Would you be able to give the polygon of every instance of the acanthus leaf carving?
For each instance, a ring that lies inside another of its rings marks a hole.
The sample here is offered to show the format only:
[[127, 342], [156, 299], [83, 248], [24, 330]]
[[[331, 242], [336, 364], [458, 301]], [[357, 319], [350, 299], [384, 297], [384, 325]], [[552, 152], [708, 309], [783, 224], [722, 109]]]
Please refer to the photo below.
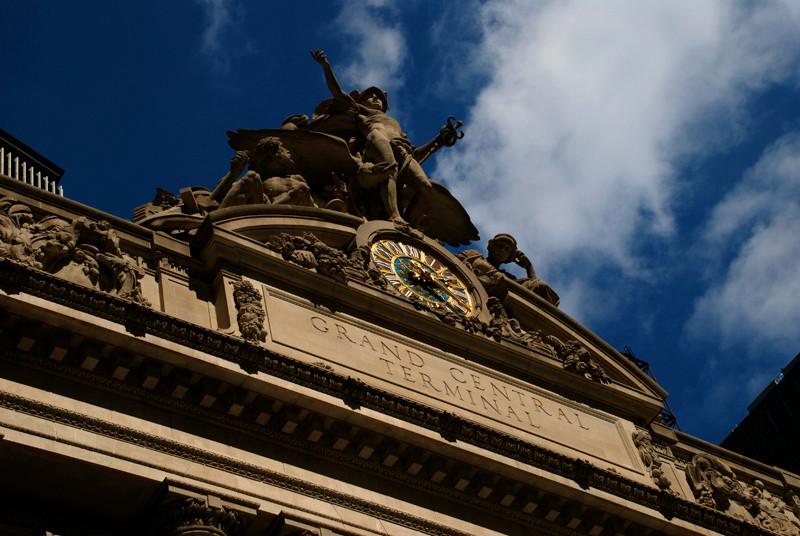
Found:
[[267, 247], [281, 254], [284, 259], [308, 269], [314, 269], [321, 274], [344, 283], [349, 279], [345, 269], [351, 265], [350, 259], [341, 251], [327, 245], [311, 233], [307, 232], [301, 236], [294, 236], [284, 233], [272, 237], [267, 243]]
[[159, 514], [154, 520], [153, 527], [157, 533], [168, 534], [172, 536], [200, 534], [205, 534], [219, 536], [237, 536], [243, 532], [244, 524], [241, 516], [235, 511], [224, 506], [218, 507], [210, 507], [202, 500], [192, 497], [188, 497], [172, 501], [161, 507]]
[[576, 340], [572, 340], [564, 342], [554, 335], [549, 335], [544, 338], [544, 342], [551, 346], [556, 356], [562, 360], [563, 368], [570, 371], [583, 376], [591, 380], [606, 384], [611, 382], [610, 378], [605, 372], [603, 368], [593, 360], [588, 350]]
[[751, 512], [754, 516], [755, 522], [764, 528], [778, 534], [794, 536], [800, 534], [800, 521], [797, 517], [796, 511], [779, 498], [768, 491], [761, 480], [755, 480], [752, 486], [747, 487]]
[[490, 297], [487, 303], [488, 308], [492, 318], [486, 330], [486, 334], [496, 340], [506, 339], [529, 348], [536, 348], [540, 349], [546, 346], [541, 335], [541, 331], [537, 330], [526, 331], [522, 328], [518, 320], [510, 316], [501, 302], [495, 297]]
[[731, 468], [714, 457], [703, 453], [695, 454], [685, 469], [690, 485], [698, 503], [759, 526], [774, 533], [787, 536], [800, 536], [800, 521], [795, 513], [794, 503], [791, 507], [779, 497], [769, 492], [761, 480], [755, 480], [751, 486], [739, 481]]
[[347, 377], [341, 382], [340, 395], [345, 404], [346, 404], [353, 409], [359, 409], [362, 405], [362, 399], [366, 390], [366, 384], [360, 379], [352, 377]]
[[365, 246], [358, 246], [350, 253], [349, 260], [349, 266], [352, 271], [356, 273], [361, 280], [372, 286], [383, 290], [387, 289], [388, 284], [382, 273], [371, 264], [371, 257], [369, 247]]

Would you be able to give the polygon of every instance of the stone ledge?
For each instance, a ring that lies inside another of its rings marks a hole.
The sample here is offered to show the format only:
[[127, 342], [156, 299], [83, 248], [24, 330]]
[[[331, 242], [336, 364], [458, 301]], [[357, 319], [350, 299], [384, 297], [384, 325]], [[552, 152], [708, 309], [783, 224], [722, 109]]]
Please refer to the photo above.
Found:
[[[0, 287], [10, 293], [27, 292], [125, 325], [133, 335], [150, 333], [239, 364], [246, 372], [260, 371], [340, 398], [353, 407], [365, 407], [441, 433], [447, 440], [459, 440], [575, 481], [583, 488], [593, 487], [656, 511], [662, 511], [667, 518], [674, 516], [707, 528], [730, 534], [769, 534], [754, 526], [625, 478], [612, 472], [599, 469], [585, 462], [552, 452], [472, 423], [454, 415], [379, 390], [319, 367], [293, 360], [237, 338], [195, 326], [122, 299], [54, 277], [46, 273], [5, 260], [0, 260]], [[487, 486], [462, 484], [463, 490], [472, 490], [470, 502], [478, 500], [485, 509], [507, 508], [509, 484], [497, 481], [489, 491]], [[231, 413], [232, 405], [220, 413], [218, 404], [227, 404], [231, 401], [219, 396], [206, 403], [189, 404], [195, 414], [199, 411], [205, 419], [235, 423], [237, 418]], [[142, 368], [136, 379], [145, 379], [134, 388], [140, 393], [153, 392], [162, 380], [163, 367], [154, 366], [152, 360], [143, 360], [137, 365]], [[319, 428], [307, 425], [288, 409], [277, 417], [281, 433], [311, 430], [302, 441], [306, 446]], [[9, 344], [7, 355], [30, 356], [36, 339], [29, 340], [30, 329], [5, 329], [19, 336]], [[87, 369], [85, 360], [72, 365], [51, 359], [43, 361], [52, 367], [54, 361], [65, 368], [61, 374], [73, 377], [82, 376], [92, 383], [102, 383], [93, 366]], [[531, 504], [521, 502], [507, 515], [528, 517]], [[392, 469], [400, 460], [387, 464], [393, 455], [387, 455], [375, 466], [382, 471]], [[377, 451], [379, 456], [392, 450], [375, 448], [367, 455], [362, 447], [355, 456], [367, 460]], [[416, 467], [421, 460], [410, 459], [402, 461], [401, 466]], [[427, 474], [442, 473], [435, 462]], [[117, 381], [114, 377], [117, 367], [104, 382]], [[441, 477], [431, 481], [446, 481], [448, 470]], [[138, 366], [121, 358], [122, 365]], [[264, 413], [262, 419], [272, 420], [272, 414]], [[450, 493], [463, 491], [454, 486]]]

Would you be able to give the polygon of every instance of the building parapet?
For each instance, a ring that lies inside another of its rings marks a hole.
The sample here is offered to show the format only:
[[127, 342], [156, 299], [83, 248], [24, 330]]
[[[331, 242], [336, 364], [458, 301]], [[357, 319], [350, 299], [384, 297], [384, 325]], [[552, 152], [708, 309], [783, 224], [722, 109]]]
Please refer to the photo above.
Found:
[[63, 196], [63, 187], [58, 184], [64, 173], [63, 169], [57, 166], [49, 160], [5, 131], [0, 128], [0, 174], [61, 196]]

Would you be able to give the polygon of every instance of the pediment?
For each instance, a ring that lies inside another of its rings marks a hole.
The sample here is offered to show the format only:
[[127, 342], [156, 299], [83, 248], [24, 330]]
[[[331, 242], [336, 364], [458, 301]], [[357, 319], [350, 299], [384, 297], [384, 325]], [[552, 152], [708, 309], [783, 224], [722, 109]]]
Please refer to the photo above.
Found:
[[504, 302], [506, 309], [516, 318], [525, 329], [535, 330], [554, 335], [564, 342], [575, 341], [589, 351], [591, 358], [613, 382], [625, 388], [663, 401], [669, 395], [665, 390], [627, 358], [594, 333], [564, 312], [524, 287], [511, 281]]

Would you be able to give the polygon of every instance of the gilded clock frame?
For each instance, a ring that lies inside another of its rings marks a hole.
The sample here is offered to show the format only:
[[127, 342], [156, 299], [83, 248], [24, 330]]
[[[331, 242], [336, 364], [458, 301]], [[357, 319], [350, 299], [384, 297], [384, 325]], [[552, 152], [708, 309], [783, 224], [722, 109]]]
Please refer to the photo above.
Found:
[[395, 291], [407, 300], [416, 300], [430, 307], [432, 311], [449, 311], [455, 314], [467, 317], [477, 317], [483, 319], [488, 315], [484, 307], [489, 298], [474, 273], [449, 251], [440, 244], [418, 233], [403, 233], [387, 222], [374, 221], [366, 223], [359, 227], [356, 238], [356, 246], [367, 247], [370, 252], [370, 263], [383, 275], [397, 275], [387, 270], [386, 264], [379, 266], [372, 254], [374, 246], [382, 242], [390, 241], [403, 244], [408, 249], [397, 252], [399, 256], [406, 255], [410, 252], [417, 251], [434, 260], [434, 264], [446, 269], [452, 277], [449, 281], [458, 281], [456, 288], [463, 290], [463, 295], [470, 306], [468, 311], [463, 311], [456, 307], [444, 307], [427, 297], [422, 293], [410, 288], [405, 292], [388, 277], [387, 280]]

